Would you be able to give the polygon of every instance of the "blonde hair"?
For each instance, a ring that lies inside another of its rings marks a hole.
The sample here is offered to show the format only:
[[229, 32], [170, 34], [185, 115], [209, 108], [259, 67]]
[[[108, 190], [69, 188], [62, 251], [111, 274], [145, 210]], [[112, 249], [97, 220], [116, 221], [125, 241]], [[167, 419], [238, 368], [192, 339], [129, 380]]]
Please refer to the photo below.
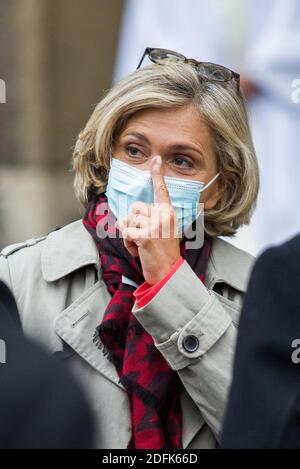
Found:
[[74, 148], [72, 169], [76, 172], [74, 185], [76, 196], [85, 207], [92, 194], [100, 194], [106, 187], [114, 144], [129, 118], [141, 110], [157, 108], [172, 108], [194, 104], [211, 132], [216, 155], [222, 193], [219, 200], [213, 209], [205, 211], [205, 230], [207, 234], [214, 236], [235, 234], [239, 227], [249, 223], [256, 200], [259, 186], [258, 167], [250, 131], [245, 103], [243, 95], [237, 92], [232, 83], [216, 83], [201, 79], [193, 66], [186, 64], [174, 63], [163, 65], [149, 65], [135, 71], [114, 85], [105, 95], [95, 108], [85, 127], [80, 133]]

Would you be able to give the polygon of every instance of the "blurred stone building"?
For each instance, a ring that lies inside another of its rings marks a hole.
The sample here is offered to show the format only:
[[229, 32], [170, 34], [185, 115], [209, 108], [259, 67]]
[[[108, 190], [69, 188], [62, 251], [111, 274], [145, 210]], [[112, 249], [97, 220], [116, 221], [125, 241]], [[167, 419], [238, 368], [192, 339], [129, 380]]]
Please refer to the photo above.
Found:
[[94, 107], [104, 93], [111, 85], [123, 4], [123, 0], [0, 0], [0, 79], [6, 83], [6, 103], [0, 103], [0, 246], [45, 234], [55, 226], [67, 223], [80, 217], [80, 207], [73, 193], [73, 175], [70, 170], [72, 148], [79, 132], [85, 124]]

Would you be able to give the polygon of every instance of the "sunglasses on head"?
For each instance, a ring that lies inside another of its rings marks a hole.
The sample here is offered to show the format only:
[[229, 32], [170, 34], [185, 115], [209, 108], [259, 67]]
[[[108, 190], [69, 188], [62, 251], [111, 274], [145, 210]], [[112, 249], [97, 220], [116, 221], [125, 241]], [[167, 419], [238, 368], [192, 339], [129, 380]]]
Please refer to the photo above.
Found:
[[214, 63], [198, 61], [191, 58], [188, 58], [181, 54], [172, 50], [157, 48], [153, 48], [147, 47], [144, 52], [142, 57], [137, 67], [137, 70], [141, 66], [143, 61], [146, 56], [154, 63], [161, 65], [168, 63], [177, 62], [192, 64], [202, 78], [206, 79], [213, 82], [225, 82], [236, 81], [237, 89], [239, 92], [240, 82], [240, 75], [226, 67]]

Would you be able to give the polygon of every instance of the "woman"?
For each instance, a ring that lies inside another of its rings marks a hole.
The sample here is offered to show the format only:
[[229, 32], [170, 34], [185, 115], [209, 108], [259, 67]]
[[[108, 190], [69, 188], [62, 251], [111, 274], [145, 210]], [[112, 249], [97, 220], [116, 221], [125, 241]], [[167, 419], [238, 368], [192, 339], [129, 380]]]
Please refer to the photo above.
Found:
[[[70, 362], [89, 393], [99, 430], [97, 444], [98, 448], [216, 448], [229, 386], [238, 318], [252, 263], [252, 257], [217, 237], [233, 235], [239, 227], [249, 221], [258, 191], [258, 171], [243, 98], [240, 93], [238, 75], [218, 65], [197, 63], [169, 51], [146, 49], [146, 53], [154, 63], [137, 70], [114, 86], [96, 107], [85, 128], [79, 135], [73, 158], [76, 194], [85, 208], [83, 218], [41, 238], [5, 248], [0, 259], [0, 275], [14, 291], [26, 332]], [[205, 236], [196, 227], [200, 212], [199, 200], [204, 204]], [[197, 242], [200, 232], [201, 244], [188, 244], [190, 227]]]

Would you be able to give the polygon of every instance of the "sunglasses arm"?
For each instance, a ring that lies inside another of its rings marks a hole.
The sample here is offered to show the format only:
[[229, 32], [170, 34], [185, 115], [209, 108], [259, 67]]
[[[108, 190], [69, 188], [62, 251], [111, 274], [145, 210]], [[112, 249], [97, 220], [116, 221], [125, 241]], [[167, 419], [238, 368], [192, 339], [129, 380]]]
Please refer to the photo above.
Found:
[[152, 49], [148, 47], [147, 47], [144, 52], [142, 57], [137, 67], [137, 69], [140, 67], [146, 55], [149, 54]]

